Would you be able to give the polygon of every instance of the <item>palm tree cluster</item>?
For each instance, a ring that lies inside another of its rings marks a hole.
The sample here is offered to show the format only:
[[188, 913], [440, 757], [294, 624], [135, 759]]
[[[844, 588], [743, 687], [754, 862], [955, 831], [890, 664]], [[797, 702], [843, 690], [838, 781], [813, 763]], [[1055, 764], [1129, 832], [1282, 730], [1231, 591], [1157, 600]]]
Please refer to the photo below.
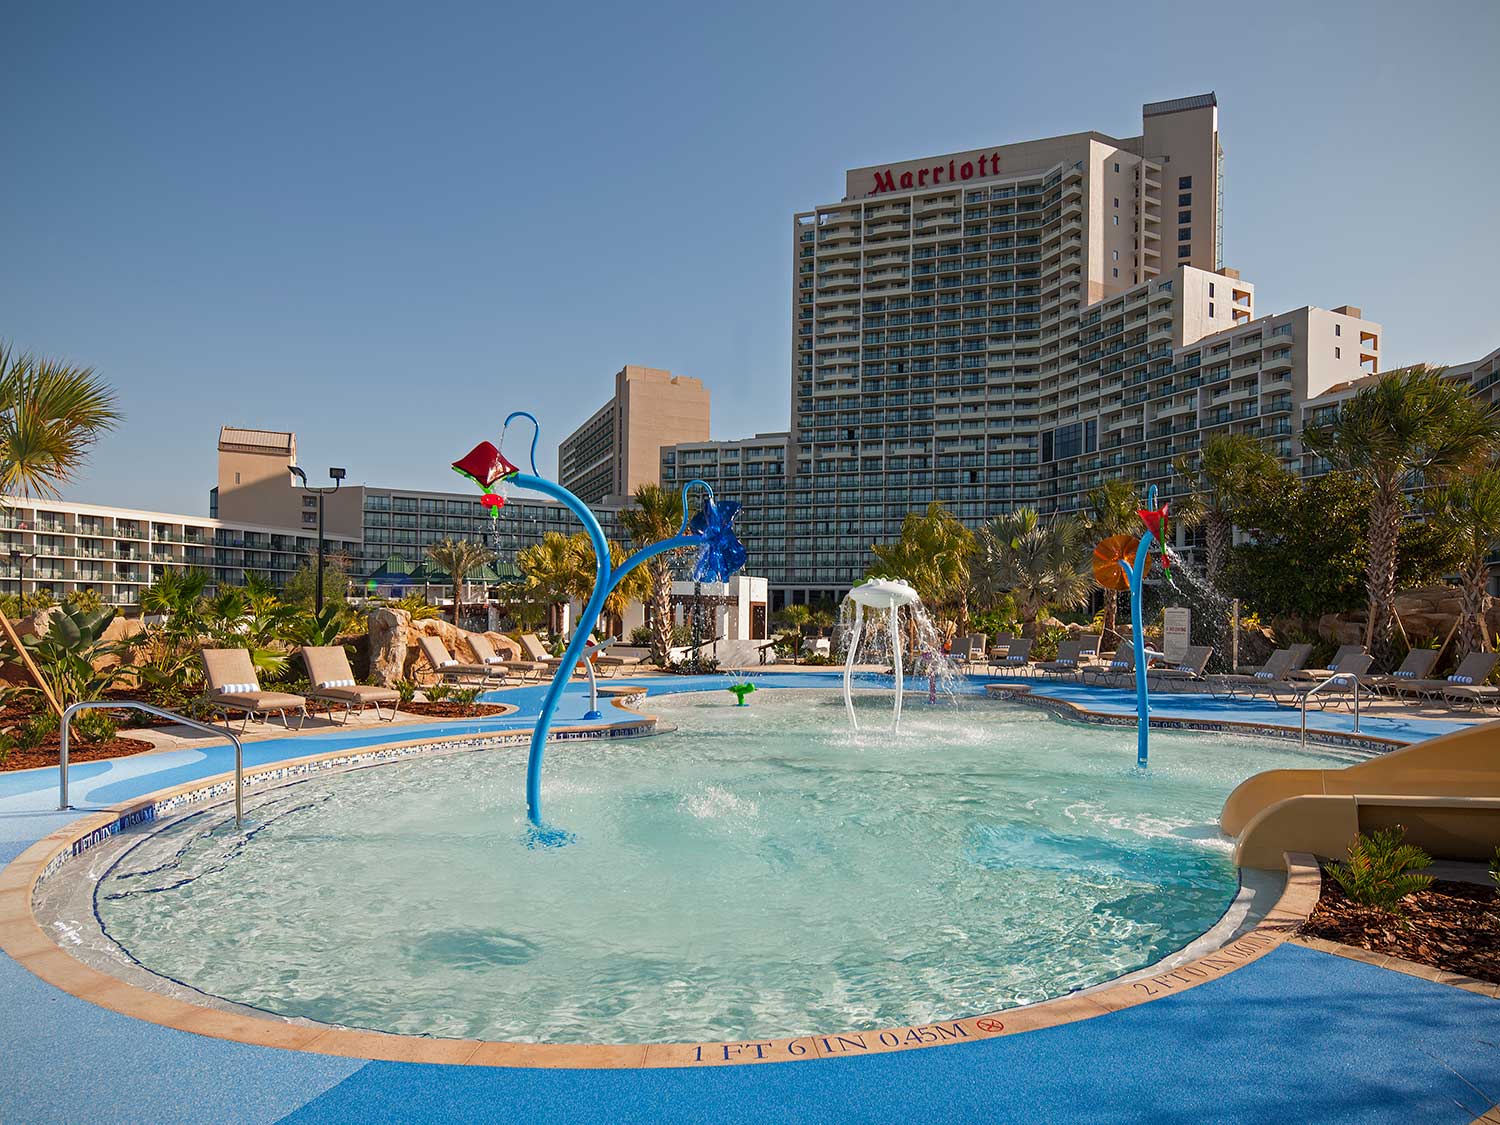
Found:
[[[561, 608], [570, 602], [584, 602], [592, 595], [598, 576], [598, 567], [593, 545], [586, 532], [567, 535], [549, 531], [541, 541], [518, 552], [517, 562], [524, 574], [527, 591], [551, 607], [555, 633], [560, 631]], [[632, 601], [645, 601], [653, 595], [653, 577], [647, 569], [637, 568], [626, 575], [604, 600], [601, 621], [606, 631], [618, 637], [624, 615]], [[607, 541], [612, 568], [621, 565], [627, 558], [626, 549], [617, 542]], [[665, 588], [670, 597], [670, 581]]]

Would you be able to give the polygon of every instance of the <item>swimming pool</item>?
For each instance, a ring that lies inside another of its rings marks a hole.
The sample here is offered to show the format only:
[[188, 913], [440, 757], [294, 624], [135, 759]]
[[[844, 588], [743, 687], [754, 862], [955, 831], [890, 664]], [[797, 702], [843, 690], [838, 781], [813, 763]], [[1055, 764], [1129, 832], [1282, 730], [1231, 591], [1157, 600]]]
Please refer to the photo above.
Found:
[[105, 933], [145, 967], [214, 996], [291, 1017], [408, 1034], [553, 1042], [656, 1042], [797, 1035], [822, 1030], [924, 1023], [1058, 996], [1157, 961], [1197, 937], [1221, 915], [1238, 886], [1228, 844], [1213, 827], [1225, 795], [1248, 774], [1279, 766], [1346, 763], [1349, 756], [1230, 736], [1155, 732], [1149, 773], [1135, 771], [1133, 731], [1069, 722], [1011, 703], [908, 704], [899, 736], [883, 734], [890, 698], [879, 691], [862, 698], [864, 734], [850, 735], [837, 692], [760, 692], [746, 709], [718, 693], [653, 698], [646, 707], [678, 730], [638, 742], [568, 744], [550, 750], [545, 788], [549, 817], [579, 836], [565, 849], [522, 848], [524, 751], [508, 749], [417, 760], [296, 783], [253, 799], [243, 831], [217, 813], [195, 815], [155, 831], [122, 855], [98, 885], [94, 904]]

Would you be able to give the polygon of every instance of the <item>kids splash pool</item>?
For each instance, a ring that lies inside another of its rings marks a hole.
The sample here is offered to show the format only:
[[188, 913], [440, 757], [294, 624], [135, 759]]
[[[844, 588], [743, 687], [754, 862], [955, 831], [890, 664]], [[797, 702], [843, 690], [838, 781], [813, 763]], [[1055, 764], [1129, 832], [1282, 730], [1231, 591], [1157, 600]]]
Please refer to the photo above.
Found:
[[887, 697], [862, 698], [867, 731], [849, 734], [837, 692], [762, 692], [748, 709], [719, 693], [654, 698], [648, 708], [678, 729], [651, 739], [555, 748], [545, 787], [550, 816], [578, 834], [567, 848], [522, 848], [524, 811], [516, 805], [526, 760], [519, 748], [423, 759], [291, 784], [254, 799], [242, 831], [216, 811], [187, 817], [145, 837], [116, 860], [95, 889], [94, 907], [105, 934], [145, 968], [214, 997], [289, 1017], [404, 1034], [560, 1043], [661, 1042], [802, 1035], [820, 1030], [924, 1023], [1048, 999], [1152, 963], [1188, 944], [1220, 918], [1239, 886], [1228, 846], [1213, 827], [1225, 795], [1247, 775], [1279, 766], [1347, 763], [1348, 756], [1229, 736], [1156, 733], [1150, 772], [1137, 772], [1129, 731], [1063, 721], [1010, 703], [909, 706], [899, 736], [883, 733]]

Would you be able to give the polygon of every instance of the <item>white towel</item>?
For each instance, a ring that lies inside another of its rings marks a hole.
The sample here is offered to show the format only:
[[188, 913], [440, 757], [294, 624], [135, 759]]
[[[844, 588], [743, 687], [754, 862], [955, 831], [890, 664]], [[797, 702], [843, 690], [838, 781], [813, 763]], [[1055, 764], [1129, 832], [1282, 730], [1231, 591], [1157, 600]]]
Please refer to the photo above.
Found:
[[254, 682], [244, 683], [225, 684], [219, 689], [222, 694], [241, 694], [256, 693], [260, 691], [258, 684]]
[[351, 678], [324, 681], [318, 685], [319, 689], [349, 687], [354, 686], [355, 681]]

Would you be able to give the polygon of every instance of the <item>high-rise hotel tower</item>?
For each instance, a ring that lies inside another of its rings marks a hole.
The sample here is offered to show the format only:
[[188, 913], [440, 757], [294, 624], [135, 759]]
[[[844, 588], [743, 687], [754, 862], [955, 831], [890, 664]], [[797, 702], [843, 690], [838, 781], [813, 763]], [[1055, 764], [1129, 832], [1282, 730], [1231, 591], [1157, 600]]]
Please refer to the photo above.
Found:
[[[850, 170], [843, 200], [794, 215], [793, 242], [791, 427], [785, 571], [771, 578], [784, 597], [840, 596], [871, 562], [870, 543], [897, 538], [902, 517], [936, 498], [971, 526], [1019, 504], [1063, 512], [1081, 506], [1089, 488], [1110, 475], [1169, 485], [1171, 458], [1195, 451], [1201, 433], [1217, 426], [1287, 439], [1275, 448], [1292, 463], [1301, 455], [1290, 439], [1292, 406], [1330, 386], [1375, 370], [1379, 330], [1353, 309], [1301, 311], [1256, 323], [1253, 288], [1222, 263], [1222, 155], [1214, 94], [1145, 105], [1141, 135], [1122, 139], [1090, 132]], [[1288, 415], [1281, 425], [1265, 423], [1269, 410]]]

